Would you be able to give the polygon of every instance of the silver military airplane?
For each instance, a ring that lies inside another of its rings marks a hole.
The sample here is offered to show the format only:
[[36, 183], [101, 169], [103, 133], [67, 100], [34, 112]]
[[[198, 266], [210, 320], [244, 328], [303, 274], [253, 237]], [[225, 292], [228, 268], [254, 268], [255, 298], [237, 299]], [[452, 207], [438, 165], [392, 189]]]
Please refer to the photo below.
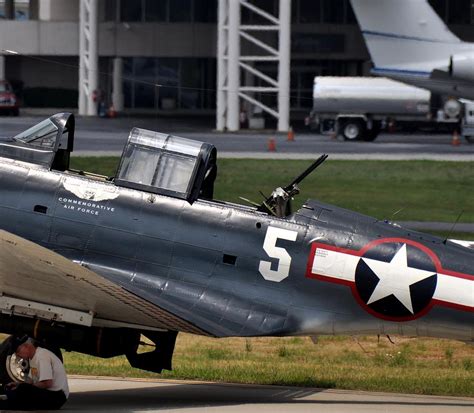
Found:
[[474, 43], [462, 41], [452, 33], [426, 0], [351, 0], [352, 6], [371, 56], [374, 66], [372, 73], [390, 78], [432, 91], [439, 94], [474, 100]]
[[[474, 251], [468, 247], [310, 199], [297, 212], [291, 212], [288, 201], [298, 193], [298, 183], [325, 160], [325, 154], [285, 188], [278, 188], [260, 206], [244, 206], [213, 199], [213, 186], [216, 175], [216, 148], [209, 144], [137, 128], [131, 130], [115, 177], [106, 177], [68, 168], [74, 141], [74, 115], [60, 112], [0, 145], [0, 332], [11, 335], [0, 347], [0, 380], [23, 380], [27, 364], [11, 353], [14, 338], [27, 334], [57, 352], [62, 348], [105, 358], [125, 354], [133, 367], [159, 372], [170, 367], [178, 331], [215, 337], [293, 336], [327, 334], [397, 334], [451, 338], [470, 342], [474, 341]], [[156, 344], [150, 353], [137, 353], [142, 334]]]

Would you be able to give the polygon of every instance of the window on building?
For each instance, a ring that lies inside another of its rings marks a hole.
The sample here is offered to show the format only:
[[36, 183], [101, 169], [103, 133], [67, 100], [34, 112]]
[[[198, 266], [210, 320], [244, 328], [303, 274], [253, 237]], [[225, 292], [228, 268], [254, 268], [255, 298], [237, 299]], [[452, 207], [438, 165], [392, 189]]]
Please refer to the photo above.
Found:
[[[134, 22], [138, 21], [153, 22], [169, 22], [173, 23], [186, 22], [213, 23], [217, 23], [217, 0], [105, 0], [105, 10], [104, 21], [117, 21], [117, 8], [119, 12], [118, 20], [125, 22]], [[0, 3], [6, 0], [0, 0]]]
[[183, 58], [181, 64], [182, 62], [180, 77], [180, 107], [187, 109], [199, 109], [202, 105], [201, 99], [202, 95], [201, 91], [199, 90], [202, 86], [202, 66], [200, 60], [202, 59], [190, 58]]
[[11, 2], [7, 2], [7, 0], [0, 0], [0, 19], [19, 20], [28, 20], [31, 18], [30, 14], [30, 0], [15, 0]]
[[299, 23], [317, 23], [321, 22], [322, 13], [321, 8], [321, 0], [299, 0]]
[[440, 17], [442, 19], [446, 22], [447, 12], [447, 0], [429, 0], [429, 3], [431, 6]]
[[135, 82], [135, 107], [146, 108], [153, 108], [155, 104], [156, 76], [156, 58], [136, 58], [134, 61], [134, 76], [140, 75], [139, 77]]
[[201, 22], [205, 23], [212, 22], [217, 22], [217, 0], [194, 0], [194, 15], [193, 22]]
[[192, 17], [192, 0], [172, 0], [169, 4], [169, 22], [190, 22]]
[[449, 24], [470, 24], [471, 20], [471, 0], [454, 0], [456, 1], [451, 0], [448, 4], [448, 18], [447, 20]]
[[345, 36], [342, 34], [331, 34], [309, 33], [293, 32], [291, 38], [291, 49], [293, 53], [343, 53], [345, 50]]
[[323, 0], [323, 23], [344, 23], [344, 0]]
[[120, 0], [120, 21], [129, 22], [142, 21], [142, 0]]
[[124, 58], [124, 102], [126, 108], [143, 108], [167, 110], [184, 109], [190, 109], [194, 110], [215, 108], [216, 61], [212, 58]]
[[117, 19], [117, 4], [116, 0], [105, 0], [104, 11], [104, 21], [116, 21]]
[[168, 21], [168, 0], [145, 0], [145, 20], [148, 21], [164, 22]]
[[158, 83], [161, 85], [158, 91], [159, 95], [159, 108], [165, 110], [171, 110], [179, 107], [178, 96], [178, 91], [180, 83], [180, 62], [178, 58], [160, 58], [158, 61]]
[[[127, 109], [133, 107], [134, 96], [133, 95], [134, 91], [133, 86], [133, 79], [134, 75], [133, 70], [133, 58], [123, 58], [123, 79], [124, 105]], [[113, 71], [112, 65], [109, 71]]]
[[354, 13], [352, 6], [349, 0], [345, 0], [346, 4], [346, 23], [351, 24], [357, 24], [357, 20]]

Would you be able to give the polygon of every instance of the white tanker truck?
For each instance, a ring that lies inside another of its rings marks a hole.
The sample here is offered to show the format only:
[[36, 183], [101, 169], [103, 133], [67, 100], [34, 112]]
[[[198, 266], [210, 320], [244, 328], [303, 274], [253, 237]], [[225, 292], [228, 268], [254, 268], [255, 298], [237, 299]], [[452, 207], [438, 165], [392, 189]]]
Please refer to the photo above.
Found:
[[305, 122], [307, 126], [322, 133], [335, 133], [347, 140], [362, 140], [371, 141], [375, 139], [381, 130], [396, 124], [403, 125], [411, 128], [426, 127], [443, 127], [452, 130], [456, 128], [470, 141], [470, 134], [474, 135], [474, 103], [469, 101], [462, 101], [451, 98], [442, 98], [428, 91], [385, 78], [375, 77], [331, 77], [317, 76], [314, 81], [313, 94], [313, 108]]

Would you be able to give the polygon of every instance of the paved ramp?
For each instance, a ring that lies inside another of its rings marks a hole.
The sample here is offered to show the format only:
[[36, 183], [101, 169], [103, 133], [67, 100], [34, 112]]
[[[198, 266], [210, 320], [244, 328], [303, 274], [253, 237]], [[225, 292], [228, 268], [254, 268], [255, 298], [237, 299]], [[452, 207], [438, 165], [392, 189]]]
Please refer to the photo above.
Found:
[[182, 413], [195, 412], [281, 412], [290, 413], [294, 412], [355, 413], [387, 412], [432, 413], [466, 413], [474, 411], [474, 399], [466, 398], [416, 396], [396, 394], [317, 389], [311, 388], [241, 385], [189, 382], [75, 377], [70, 379], [71, 397], [62, 410], [78, 412], [143, 412], [178, 411]]

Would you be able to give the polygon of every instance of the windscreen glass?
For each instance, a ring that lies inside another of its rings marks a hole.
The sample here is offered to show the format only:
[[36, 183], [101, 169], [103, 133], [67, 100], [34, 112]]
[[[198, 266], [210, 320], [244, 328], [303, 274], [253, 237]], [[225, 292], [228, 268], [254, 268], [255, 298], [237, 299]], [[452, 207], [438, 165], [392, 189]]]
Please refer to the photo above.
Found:
[[119, 176], [119, 179], [144, 185], [152, 186], [158, 161], [159, 157], [159, 153], [150, 148], [135, 146], [137, 145], [130, 145], [127, 149]]
[[172, 191], [182, 193], [186, 193], [193, 174], [196, 159], [178, 155], [176, 154], [172, 154], [162, 153], [158, 166], [156, 179], [152, 186]]
[[131, 133], [127, 147], [124, 154], [118, 176], [118, 180], [149, 187], [151, 191], [161, 193], [172, 193], [179, 197], [187, 197], [193, 186], [194, 176], [197, 166], [202, 143], [193, 141], [187, 139], [145, 130], [134, 128]]
[[57, 138], [58, 128], [51, 120], [47, 119], [17, 135], [12, 139], [29, 145], [46, 149], [53, 149]]

